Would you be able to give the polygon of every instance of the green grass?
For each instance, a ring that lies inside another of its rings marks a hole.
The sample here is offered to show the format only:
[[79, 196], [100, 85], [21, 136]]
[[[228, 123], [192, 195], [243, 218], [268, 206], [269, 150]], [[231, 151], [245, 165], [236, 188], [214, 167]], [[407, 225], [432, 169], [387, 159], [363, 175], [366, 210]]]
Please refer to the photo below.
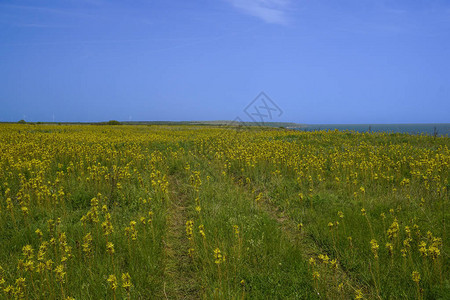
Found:
[[[78, 299], [162, 299], [351, 299], [360, 292], [367, 299], [444, 299], [450, 294], [448, 228], [449, 216], [450, 142], [448, 138], [397, 134], [334, 132], [298, 132], [255, 127], [237, 130], [215, 126], [158, 126], [4, 125], [0, 125], [0, 267], [0, 299], [61, 299], [68, 296]], [[395, 237], [389, 237], [388, 230], [397, 219], [398, 231]], [[115, 291], [107, 280], [111, 274], [116, 276], [118, 285]], [[121, 276], [129, 273], [132, 287], [125, 287]], [[104, 222], [109, 218], [114, 231], [106, 234]], [[413, 271], [421, 275], [418, 287], [412, 279]], [[21, 253], [26, 244], [32, 247], [33, 255]], [[113, 243], [115, 251], [112, 255], [107, 251], [107, 242]], [[420, 245], [426, 243], [426, 256], [421, 255]], [[44, 256], [37, 254], [42, 246], [47, 244]], [[393, 254], [389, 253], [386, 243], [393, 244]], [[58, 277], [58, 266], [62, 266], [62, 281]], [[373, 239], [379, 247], [372, 250]], [[85, 242], [90, 233], [93, 242]], [[42, 271], [40, 263], [49, 264]], [[41, 230], [42, 238], [35, 232]]]

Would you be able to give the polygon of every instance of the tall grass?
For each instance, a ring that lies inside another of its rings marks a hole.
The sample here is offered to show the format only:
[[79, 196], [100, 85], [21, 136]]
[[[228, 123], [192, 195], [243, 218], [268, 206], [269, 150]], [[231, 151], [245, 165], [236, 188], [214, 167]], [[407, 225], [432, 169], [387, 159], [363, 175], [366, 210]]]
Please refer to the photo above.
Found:
[[369, 298], [396, 299], [443, 299], [450, 293], [449, 272], [448, 198], [450, 155], [448, 138], [399, 134], [339, 132], [300, 132], [261, 128], [243, 129], [185, 126], [97, 126], [3, 125], [0, 129], [0, 298], [49, 299], [139, 299], [162, 298], [247, 299]]

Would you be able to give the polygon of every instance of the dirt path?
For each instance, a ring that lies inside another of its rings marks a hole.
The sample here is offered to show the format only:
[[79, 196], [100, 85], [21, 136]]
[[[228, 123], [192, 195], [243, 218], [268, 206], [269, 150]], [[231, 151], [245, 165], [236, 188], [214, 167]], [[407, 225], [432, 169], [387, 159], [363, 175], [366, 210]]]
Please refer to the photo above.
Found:
[[167, 219], [167, 233], [164, 241], [165, 247], [165, 263], [163, 295], [164, 299], [199, 299], [199, 284], [197, 280], [188, 255], [188, 241], [185, 232], [185, 224], [187, 220], [186, 211], [188, 198], [180, 189], [181, 182], [178, 179], [171, 177], [169, 181], [170, 193], [170, 201]]

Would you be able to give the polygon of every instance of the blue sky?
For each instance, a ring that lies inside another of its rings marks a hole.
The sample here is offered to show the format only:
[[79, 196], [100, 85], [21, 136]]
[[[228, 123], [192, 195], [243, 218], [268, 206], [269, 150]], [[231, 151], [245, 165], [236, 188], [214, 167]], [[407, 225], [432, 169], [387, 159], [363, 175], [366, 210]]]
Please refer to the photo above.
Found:
[[237, 117], [248, 119], [243, 110], [263, 90], [284, 112], [274, 117], [271, 121], [289, 121], [301, 123], [399, 123], [450, 122], [450, 1], [318, 0], [133, 0], [127, 1], [85, 0], [24, 1], [20, 0], [1, 0], [0, 8], [0, 121], [15, 121], [22, 119], [30, 121], [176, 120], [231, 120]]

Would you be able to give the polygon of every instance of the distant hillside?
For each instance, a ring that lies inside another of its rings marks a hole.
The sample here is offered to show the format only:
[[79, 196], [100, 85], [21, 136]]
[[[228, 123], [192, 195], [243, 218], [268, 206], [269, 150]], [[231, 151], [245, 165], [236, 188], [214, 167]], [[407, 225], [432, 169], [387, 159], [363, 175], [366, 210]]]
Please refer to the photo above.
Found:
[[[68, 125], [74, 124], [109, 125], [177, 125], [218, 126], [247, 126], [252, 127], [256, 126], [273, 127], [280, 127], [292, 129], [296, 129], [305, 127], [307, 125], [290, 122], [266, 122], [262, 123], [254, 122], [243, 122], [222, 120], [208, 121], [121, 121], [109, 120], [111, 121], [91, 122], [22, 122], [25, 124], [34, 125], [45, 124], [49, 125], [53, 124]], [[1, 123], [17, 123], [15, 122], [0, 122]]]
[[266, 122], [262, 123], [254, 122], [243, 122], [223, 120], [217, 120], [213, 121], [127, 121], [121, 122], [122, 124], [135, 125], [195, 125], [221, 126], [260, 126], [275, 127], [296, 128], [301, 127], [304, 125], [291, 122]]

